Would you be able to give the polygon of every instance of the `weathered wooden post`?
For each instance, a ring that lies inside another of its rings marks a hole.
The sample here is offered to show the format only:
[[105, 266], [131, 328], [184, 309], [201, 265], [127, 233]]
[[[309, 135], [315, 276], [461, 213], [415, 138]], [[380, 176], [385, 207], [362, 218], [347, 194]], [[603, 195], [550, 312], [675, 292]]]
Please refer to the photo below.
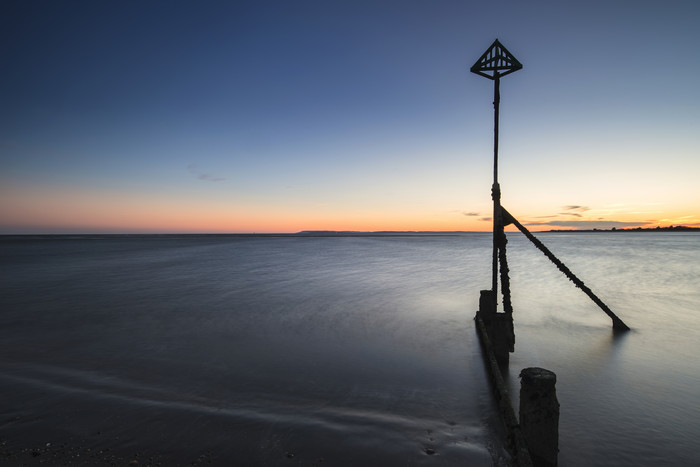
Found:
[[478, 318], [482, 320], [488, 334], [493, 352], [498, 362], [503, 365], [509, 364], [509, 354], [514, 351], [514, 344], [515, 340], [512, 315], [505, 313], [497, 313], [495, 294], [492, 290], [480, 290], [480, 296]]
[[523, 369], [520, 374], [521, 381], [519, 419], [521, 429], [533, 463], [534, 467], [557, 467], [558, 447], [559, 404], [556, 395], [556, 374], [546, 369], [532, 367]]

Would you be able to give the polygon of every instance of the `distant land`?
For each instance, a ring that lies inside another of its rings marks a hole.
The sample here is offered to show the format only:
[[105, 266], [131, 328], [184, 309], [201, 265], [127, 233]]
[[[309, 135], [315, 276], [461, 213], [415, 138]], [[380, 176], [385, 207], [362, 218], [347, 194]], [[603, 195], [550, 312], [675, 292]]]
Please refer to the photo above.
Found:
[[[445, 236], [479, 233], [489, 233], [488, 231], [484, 232], [462, 231], [349, 231], [309, 230], [307, 231], [301, 231], [290, 235], [307, 236], [400, 236], [447, 235]], [[539, 231], [533, 233], [552, 232], [565, 232], [569, 233], [584, 232], [677, 232], [700, 231], [700, 227], [680, 226], [668, 226], [666, 227], [643, 228], [639, 227], [633, 228], [589, 229], [568, 230], [564, 229], [556, 229], [545, 231]]]
[[[298, 237], [365, 236], [453, 236], [483, 234], [487, 234], [491, 231], [345, 231], [323, 230], [305, 230], [294, 233], [166, 233], [97, 233], [93, 232], [59, 233], [0, 233], [0, 238], [10, 240], [15, 239], [48, 238], [62, 239], [79, 238], [128, 237], [175, 237], [179, 236], [192, 237], [227, 237], [231, 236], [240, 237]], [[610, 232], [700, 232], [700, 227], [680, 226], [674, 226], [647, 228], [623, 228], [574, 230], [561, 229], [532, 232], [536, 233], [587, 233]]]
[[[313, 237], [325, 237], [340, 236], [344, 237], [353, 236], [393, 236], [403, 235], [407, 236], [414, 235], [458, 235], [478, 233], [490, 233], [488, 232], [476, 232], [461, 230], [445, 231], [423, 230], [388, 230], [373, 232], [367, 232], [351, 230], [303, 230], [292, 235], [303, 235]], [[611, 229], [585, 229], [572, 230], [563, 229], [543, 230], [533, 233], [552, 232], [637, 232], [700, 232], [700, 227], [691, 227], [683, 225], [673, 225], [666, 227], [660, 227], [644, 228], [640, 227], [620, 229], [614, 227]]]
[[483, 232], [453, 231], [333, 231], [322, 230], [318, 231], [302, 231], [291, 235], [306, 236], [409, 236], [413, 235], [417, 236], [432, 235], [438, 235], [443, 236], [468, 234], [473, 233], [485, 233]]
[[622, 228], [618, 229], [614, 227], [610, 229], [603, 229], [569, 230], [564, 230], [560, 229], [554, 230], [549, 230], [549, 232], [641, 232], [639, 231], [648, 232], [677, 232], [700, 231], [700, 227], [680, 226], [672, 226], [662, 227], [658, 226], [653, 228], [643, 228], [639, 227], [633, 228]]

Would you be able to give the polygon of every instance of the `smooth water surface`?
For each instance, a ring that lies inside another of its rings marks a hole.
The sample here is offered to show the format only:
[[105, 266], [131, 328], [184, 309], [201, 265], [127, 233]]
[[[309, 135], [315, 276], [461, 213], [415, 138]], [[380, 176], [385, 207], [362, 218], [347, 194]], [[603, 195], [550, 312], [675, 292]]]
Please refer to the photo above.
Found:
[[37, 425], [61, 425], [70, 435], [90, 439], [98, 431], [122, 449], [150, 447], [177, 460], [210, 451], [214, 460], [255, 465], [326, 462], [330, 465], [403, 465], [469, 463], [482, 466], [502, 462], [501, 437], [472, 323], [474, 294], [471, 289], [488, 266], [470, 262], [488, 243], [488, 235], [466, 237], [340, 238], [178, 236], [6, 239], [2, 244], [2, 266], [0, 359], [5, 395], [16, 407], [3, 406], [4, 417], [38, 418]]
[[[214, 463], [260, 465], [505, 465], [501, 429], [493, 404], [472, 319], [478, 304], [479, 290], [490, 287], [491, 236], [487, 233], [456, 236], [354, 237], [125, 236], [61, 237], [7, 237], [0, 239], [0, 345], [2, 438], [23, 436], [42, 443], [71, 438], [128, 452], [149, 450], [188, 465], [204, 451]], [[520, 369], [537, 365], [557, 372], [560, 405], [560, 466], [694, 465], [698, 460], [696, 441], [700, 436], [700, 315], [700, 235], [692, 233], [538, 233], [549, 248], [633, 329], [629, 333], [613, 335], [610, 319], [520, 234], [509, 234], [508, 252], [515, 318], [516, 346], [507, 377], [517, 412]]]
[[561, 405], [560, 422], [560, 465], [632, 466], [637, 465], [697, 465], [700, 459], [697, 440], [700, 436], [700, 235], [696, 233], [666, 232], [607, 232], [603, 233], [560, 233], [538, 234], [539, 238], [633, 330], [615, 335], [610, 328], [611, 321], [584, 293], [577, 289], [537, 250], [522, 236], [511, 236], [509, 254], [515, 311], [516, 351], [511, 357], [510, 369], [515, 407], [519, 388], [518, 372], [524, 367], [541, 366], [558, 374], [557, 394]]

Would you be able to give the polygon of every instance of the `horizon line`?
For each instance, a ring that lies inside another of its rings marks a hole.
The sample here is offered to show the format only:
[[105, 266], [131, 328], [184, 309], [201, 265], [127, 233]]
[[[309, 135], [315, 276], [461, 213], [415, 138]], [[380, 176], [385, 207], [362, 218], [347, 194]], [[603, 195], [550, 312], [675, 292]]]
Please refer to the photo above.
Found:
[[[486, 233], [492, 233], [492, 230], [379, 230], [373, 231], [351, 230], [303, 230], [295, 232], [170, 232], [94, 232], [78, 231], [56, 232], [24, 232], [14, 233], [0, 232], [0, 236], [67, 236], [74, 235], [89, 236], [145, 236], [149, 235], [160, 236], [190, 235], [233, 236], [237, 235], [244, 236], [313, 236], [392, 235], [449, 235]], [[598, 228], [582, 229], [557, 229], [539, 230], [533, 231], [539, 233], [596, 232], [646, 231], [700, 230], [700, 227], [681, 225], [668, 225], [670, 226], [613, 228], [605, 229]], [[507, 233], [520, 233], [517, 229]]]

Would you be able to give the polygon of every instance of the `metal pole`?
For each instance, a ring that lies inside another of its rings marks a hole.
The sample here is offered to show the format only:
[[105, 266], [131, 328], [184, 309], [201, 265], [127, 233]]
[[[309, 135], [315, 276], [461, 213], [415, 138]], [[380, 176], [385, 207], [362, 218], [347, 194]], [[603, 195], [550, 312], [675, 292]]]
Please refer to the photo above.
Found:
[[499, 122], [499, 115], [500, 93], [499, 87], [500, 83], [500, 79], [497, 73], [494, 80], [494, 150], [494, 179], [493, 181], [494, 185], [498, 185], [498, 144]]
[[492, 189], [492, 196], [494, 204], [493, 209], [493, 243], [492, 266], [492, 287], [494, 298], [497, 304], [498, 284], [498, 235], [501, 224], [500, 205], [500, 187], [498, 183], [498, 143], [499, 121], [499, 112], [500, 94], [499, 87], [500, 81], [499, 76], [496, 72], [494, 80], [494, 173], [494, 177]]

